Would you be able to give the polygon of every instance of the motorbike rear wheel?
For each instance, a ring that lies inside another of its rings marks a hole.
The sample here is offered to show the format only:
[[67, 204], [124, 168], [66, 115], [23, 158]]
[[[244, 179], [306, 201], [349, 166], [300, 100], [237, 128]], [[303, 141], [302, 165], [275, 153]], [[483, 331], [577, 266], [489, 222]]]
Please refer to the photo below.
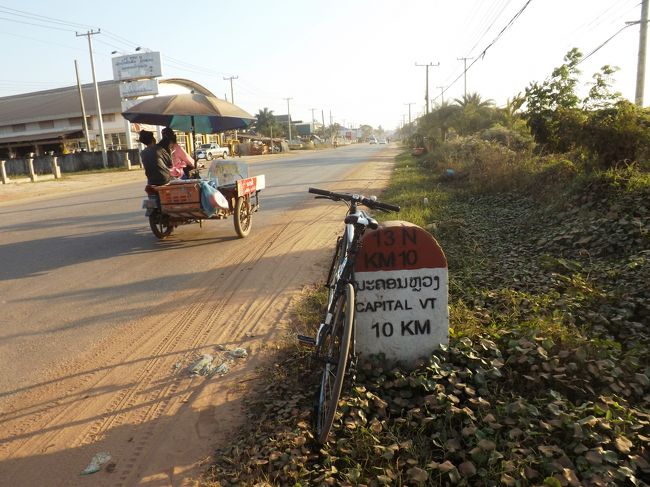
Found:
[[159, 210], [154, 210], [149, 217], [149, 221], [152, 232], [158, 239], [162, 240], [171, 235], [175, 227], [169, 223], [167, 216], [163, 215]]
[[234, 224], [237, 235], [241, 238], [245, 238], [250, 233], [252, 222], [252, 211], [250, 198], [241, 196], [237, 199], [234, 211]]

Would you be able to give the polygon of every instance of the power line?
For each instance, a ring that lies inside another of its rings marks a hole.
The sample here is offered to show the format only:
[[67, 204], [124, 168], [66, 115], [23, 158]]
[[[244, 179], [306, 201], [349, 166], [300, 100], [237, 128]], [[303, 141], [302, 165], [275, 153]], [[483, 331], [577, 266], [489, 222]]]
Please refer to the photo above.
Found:
[[4, 10], [3, 14], [4, 13], [25, 18], [29, 18], [33, 20], [50, 22], [68, 26], [71, 27], [84, 28], [86, 29], [90, 27], [89, 25], [76, 23], [37, 14], [12, 8], [0, 4], [0, 9]]
[[69, 29], [58, 27], [51, 26], [24, 21], [4, 17], [0, 17], [0, 20], [5, 20], [11, 22], [19, 23], [21, 24], [35, 26], [49, 29], [68, 32], [75, 32], [74, 29]]
[[494, 16], [492, 21], [482, 34], [477, 40], [472, 47], [468, 52], [470, 55], [478, 45], [492, 28], [505, 9], [507, 8], [511, 1], [512, 0], [508, 0], [503, 6], [499, 12]]
[[582, 63], [598, 51], [613, 39], [617, 36], [624, 30], [634, 24], [628, 24], [619, 29], [618, 31], [606, 40], [584, 57], [577, 63], [578, 65]]
[[523, 6], [510, 20], [501, 30], [497, 35], [494, 40], [489, 43], [477, 57], [473, 60], [471, 64], [465, 68], [461, 74], [440, 94], [442, 95], [450, 88], [464, 76], [467, 72], [478, 60], [482, 60], [485, 56], [487, 52], [502, 36], [514, 23], [522, 14], [530, 4], [533, 0], [527, 0]]
[[[463, 19], [463, 25], [467, 27], [467, 32], [472, 32], [473, 34], [471, 39], [467, 39], [468, 41], [461, 51], [466, 52], [471, 52], [474, 48], [476, 44], [479, 44], [484, 35], [487, 33], [496, 19], [495, 13], [498, 9], [499, 2], [503, 3], [504, 0], [497, 0], [489, 4], [485, 1], [478, 3], [477, 8], [472, 9], [469, 18], [465, 21]], [[472, 23], [475, 18], [479, 18], [479, 21], [475, 23], [475, 27]], [[468, 51], [467, 46], [475, 44], [473, 48]], [[487, 6], [487, 8], [483, 13], [480, 7]]]

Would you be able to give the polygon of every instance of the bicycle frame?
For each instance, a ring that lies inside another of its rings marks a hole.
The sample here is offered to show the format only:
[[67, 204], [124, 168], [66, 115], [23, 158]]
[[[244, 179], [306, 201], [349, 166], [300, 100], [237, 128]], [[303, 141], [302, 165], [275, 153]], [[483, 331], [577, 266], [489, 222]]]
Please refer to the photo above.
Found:
[[338, 293], [340, 293], [343, 286], [348, 283], [355, 285], [354, 278], [354, 266], [356, 255], [359, 249], [361, 239], [369, 221], [368, 215], [363, 211], [358, 209], [356, 204], [352, 202], [346, 216], [344, 232], [340, 240], [337, 244], [339, 253], [338, 258], [338, 263], [334, 261], [328, 277], [328, 283], [333, 282], [333, 285], [329, 286], [326, 318], [320, 325], [316, 335], [316, 347], [320, 346], [324, 330], [330, 326], [333, 315], [333, 307]]
[[361, 241], [366, 228], [378, 229], [378, 223], [366, 213], [358, 209], [359, 204], [384, 211], [400, 211], [398, 206], [379, 202], [374, 198], [367, 198], [362, 195], [345, 193], [336, 193], [316, 188], [309, 188], [309, 192], [334, 201], [345, 201], [348, 205], [343, 234], [337, 240], [337, 246], [327, 279], [328, 295], [327, 306], [324, 321], [320, 323], [315, 338], [298, 335], [298, 341], [315, 347], [315, 359], [323, 365], [315, 410], [316, 440], [322, 444], [326, 442], [334, 420], [345, 377], [353, 373], [356, 364], [355, 343], [355, 287], [354, 270], [356, 257], [361, 247]]

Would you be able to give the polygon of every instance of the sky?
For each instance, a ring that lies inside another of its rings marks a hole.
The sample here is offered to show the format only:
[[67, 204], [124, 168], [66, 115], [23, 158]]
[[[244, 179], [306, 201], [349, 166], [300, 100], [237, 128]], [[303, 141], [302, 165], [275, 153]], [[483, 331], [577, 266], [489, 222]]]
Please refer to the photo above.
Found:
[[[301, 0], [195, 0], [191, 2], [114, 0], [109, 2], [62, 0], [0, 0], [0, 40], [1, 46], [0, 97], [75, 85], [74, 59], [78, 60], [82, 83], [92, 82], [87, 37], [75, 35], [98, 29], [100, 33], [92, 36], [95, 68], [98, 81], [112, 79], [111, 53], [131, 54], [138, 46], [162, 53], [163, 78], [184, 77], [200, 83], [219, 97], [231, 100], [230, 81], [223, 79], [233, 75], [234, 103], [253, 114], [266, 107], [278, 115], [290, 112], [293, 119], [309, 122], [312, 117], [354, 128], [364, 124], [391, 130], [416, 117], [425, 111], [426, 68], [419, 65], [434, 64], [429, 69], [429, 98], [432, 103], [463, 97], [465, 79], [468, 93], [476, 92], [502, 106], [532, 83], [545, 80], [574, 46], [586, 55], [597, 50], [581, 64], [580, 91], [585, 95], [593, 75], [605, 64], [618, 67], [614, 89], [634, 101], [639, 41], [639, 25], [626, 27], [626, 22], [640, 20], [642, 0]], [[468, 58], [466, 76], [461, 58]], [[650, 96], [650, 90], [645, 82], [646, 101]]]

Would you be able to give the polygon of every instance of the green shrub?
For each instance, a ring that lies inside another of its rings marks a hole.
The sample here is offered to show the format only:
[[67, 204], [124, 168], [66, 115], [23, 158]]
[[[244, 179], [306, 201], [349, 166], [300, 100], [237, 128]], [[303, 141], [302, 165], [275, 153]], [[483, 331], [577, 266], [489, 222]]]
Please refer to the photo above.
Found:
[[507, 147], [513, 150], [522, 151], [529, 151], [533, 149], [534, 145], [534, 141], [527, 126], [522, 121], [522, 124], [517, 124], [512, 128], [507, 128], [500, 124], [496, 124], [485, 130], [480, 133], [480, 138], [485, 141], [498, 143]]
[[590, 112], [584, 126], [582, 144], [592, 156], [597, 167], [603, 169], [612, 167], [621, 162], [628, 162], [640, 160], [647, 160], [650, 153], [650, 111], [639, 108], [627, 101], [620, 101], [613, 107]]

